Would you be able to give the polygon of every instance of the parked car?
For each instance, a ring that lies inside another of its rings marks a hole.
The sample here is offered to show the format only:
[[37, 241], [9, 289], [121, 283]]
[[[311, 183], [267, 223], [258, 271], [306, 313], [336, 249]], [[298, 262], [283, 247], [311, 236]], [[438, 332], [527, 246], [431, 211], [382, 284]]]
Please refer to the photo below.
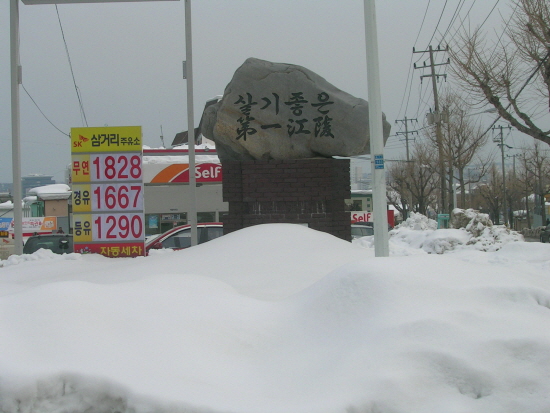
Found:
[[374, 235], [374, 227], [371, 225], [364, 225], [364, 223], [360, 224], [352, 224], [351, 227], [351, 231], [352, 239], [360, 238], [366, 236], [370, 236]]
[[540, 237], [540, 242], [545, 243], [546, 243], [550, 242], [550, 224], [541, 230]]
[[38, 234], [28, 238], [24, 245], [23, 250], [23, 254], [31, 254], [42, 248], [50, 250], [56, 254], [73, 253], [73, 236], [68, 234]]
[[[151, 239], [145, 244], [146, 254], [152, 249], [172, 249], [177, 250], [187, 248], [191, 246], [191, 225], [182, 225], [173, 228]], [[223, 235], [223, 223], [197, 223], [197, 240], [198, 245], [219, 237]]]
[[[374, 235], [374, 223], [369, 221], [370, 222], [353, 222], [351, 225], [351, 231], [352, 239], [358, 238], [366, 236], [370, 236]], [[388, 232], [393, 228], [388, 223]]]

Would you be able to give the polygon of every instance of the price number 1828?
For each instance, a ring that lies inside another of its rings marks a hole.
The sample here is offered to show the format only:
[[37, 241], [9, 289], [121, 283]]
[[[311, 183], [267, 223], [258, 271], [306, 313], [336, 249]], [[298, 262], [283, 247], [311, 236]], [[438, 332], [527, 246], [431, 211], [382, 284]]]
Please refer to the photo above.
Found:
[[94, 167], [94, 170], [92, 176], [95, 181], [103, 181], [107, 180], [112, 181], [126, 181], [141, 180], [142, 176], [142, 160], [140, 155], [120, 154], [100, 154], [96, 155], [92, 155], [91, 162]]

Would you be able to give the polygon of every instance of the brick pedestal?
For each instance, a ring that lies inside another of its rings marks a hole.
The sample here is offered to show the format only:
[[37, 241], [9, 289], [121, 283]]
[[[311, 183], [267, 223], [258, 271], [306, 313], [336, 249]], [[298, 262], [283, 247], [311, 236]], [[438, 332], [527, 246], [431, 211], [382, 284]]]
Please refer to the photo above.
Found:
[[317, 158], [313, 159], [256, 161], [223, 162], [222, 166], [223, 172], [223, 200], [229, 203], [229, 214], [224, 220], [224, 234], [249, 226], [266, 223], [292, 223], [307, 224], [309, 228], [329, 233], [345, 240], [351, 240], [350, 214], [345, 211], [345, 199], [350, 199], [350, 164], [348, 159]]

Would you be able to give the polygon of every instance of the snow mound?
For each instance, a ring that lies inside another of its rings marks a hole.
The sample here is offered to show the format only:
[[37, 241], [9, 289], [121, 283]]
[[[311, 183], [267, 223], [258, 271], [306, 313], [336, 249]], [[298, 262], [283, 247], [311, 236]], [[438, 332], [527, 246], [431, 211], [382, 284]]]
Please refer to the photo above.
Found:
[[211, 413], [211, 409], [201, 408], [196, 408], [180, 403], [176, 406], [143, 397], [137, 397], [128, 389], [107, 379], [86, 376], [81, 374], [69, 373], [62, 373], [38, 378], [35, 383], [17, 386], [14, 380], [0, 384], [0, 412], [29, 412], [44, 413], [48, 412], [75, 413], [106, 412], [130, 413], [141, 412], [170, 413]]
[[66, 254], [62, 254], [62, 255], [54, 253], [50, 250], [42, 248], [32, 254], [13, 255], [9, 256], [6, 260], [0, 260], [0, 267], [7, 267], [13, 265], [17, 265], [23, 262], [30, 261], [34, 261], [49, 260], [53, 261], [58, 260], [75, 260], [79, 259], [81, 254], [75, 253]]
[[455, 228], [463, 229], [471, 235], [471, 237], [467, 244], [480, 251], [498, 251], [503, 245], [511, 242], [524, 241], [523, 236], [519, 233], [510, 229], [503, 225], [494, 225], [487, 214], [481, 213], [472, 209], [461, 209], [457, 208], [452, 211], [451, 218], [451, 225]]
[[[421, 214], [414, 213], [405, 221], [390, 232], [390, 243], [402, 252], [398, 255], [407, 255], [403, 251], [412, 248], [419, 249], [429, 254], [441, 254], [461, 249], [471, 249], [481, 251], [497, 251], [504, 245], [512, 242], [525, 241], [522, 235], [503, 226], [497, 226], [493, 225], [487, 214], [483, 214], [471, 209], [466, 210], [456, 209], [452, 211], [451, 224], [454, 228], [446, 229], [437, 229], [437, 222]], [[370, 247], [363, 242], [362, 247]]]
[[418, 231], [419, 230], [436, 230], [438, 225], [436, 220], [431, 219], [426, 216], [419, 213], [411, 212], [409, 218], [397, 226], [395, 228], [406, 228]]
[[427, 250], [453, 243], [456, 254], [427, 254], [426, 250], [407, 246], [412, 256], [375, 258], [371, 251], [318, 231], [292, 224], [268, 224], [243, 229], [186, 250], [146, 257], [112, 259], [92, 254], [24, 261], [0, 270], [0, 407], [1, 413], [334, 413], [338, 412], [359, 413], [453, 413], [550, 412], [550, 333], [542, 327], [550, 322], [550, 244], [510, 242], [499, 251], [485, 253], [461, 247], [471, 235], [464, 229], [416, 230], [404, 227], [400, 231], [415, 234]]
[[493, 223], [490, 219], [488, 214], [481, 213], [472, 209], [463, 209], [455, 208], [451, 214], [451, 226], [454, 228], [464, 228], [475, 237], [479, 237], [484, 231], [486, 227], [492, 227]]

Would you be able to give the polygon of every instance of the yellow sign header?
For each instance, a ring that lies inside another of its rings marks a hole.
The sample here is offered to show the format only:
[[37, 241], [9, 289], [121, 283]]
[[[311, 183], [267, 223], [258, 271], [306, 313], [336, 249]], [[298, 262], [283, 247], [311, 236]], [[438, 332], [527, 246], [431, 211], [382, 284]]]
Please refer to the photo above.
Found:
[[71, 128], [71, 149], [72, 153], [109, 152], [142, 152], [142, 132], [140, 126], [127, 126], [125, 127], [98, 127], [76, 128]]

